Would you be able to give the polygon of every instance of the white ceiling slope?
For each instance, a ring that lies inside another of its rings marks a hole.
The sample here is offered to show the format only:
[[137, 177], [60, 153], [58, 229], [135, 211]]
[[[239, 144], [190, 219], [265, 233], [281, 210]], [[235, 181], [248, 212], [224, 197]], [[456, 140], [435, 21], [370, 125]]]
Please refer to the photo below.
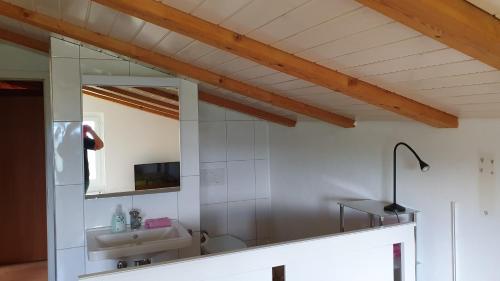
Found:
[[[167, 4], [204, 19], [330, 68], [339, 70], [353, 76], [462, 117], [500, 117], [500, 71], [469, 57], [351, 0], [162, 0]], [[397, 115], [266, 67], [141, 20], [110, 9], [88, 0], [9, 0], [11, 2], [138, 45], [246, 82], [297, 100], [361, 120], [404, 119]], [[288, 116], [297, 116], [292, 113], [257, 102], [202, 83], [200, 87], [215, 94], [229, 96], [233, 99], [257, 106], [262, 109]], [[47, 40], [48, 33], [8, 19], [0, 18], [0, 25], [38, 39]], [[469, 0], [476, 3], [481, 0]]]

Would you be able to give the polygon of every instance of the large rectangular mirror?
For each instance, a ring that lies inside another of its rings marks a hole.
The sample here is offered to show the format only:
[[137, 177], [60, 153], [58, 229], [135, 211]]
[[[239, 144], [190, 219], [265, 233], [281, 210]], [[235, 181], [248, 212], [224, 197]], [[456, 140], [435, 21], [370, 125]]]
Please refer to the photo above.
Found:
[[97, 85], [82, 85], [83, 103], [84, 166], [85, 194], [87, 198], [117, 196], [138, 193], [144, 193], [178, 191], [180, 187], [180, 141], [179, 118], [179, 101], [177, 89], [168, 87], [142, 87]]

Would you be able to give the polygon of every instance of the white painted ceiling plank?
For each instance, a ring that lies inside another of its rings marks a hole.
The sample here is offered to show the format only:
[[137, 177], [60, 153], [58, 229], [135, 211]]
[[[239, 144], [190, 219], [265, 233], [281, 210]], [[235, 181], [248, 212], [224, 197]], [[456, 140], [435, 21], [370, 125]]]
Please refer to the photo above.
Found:
[[359, 8], [362, 6], [358, 3], [351, 0], [313, 0], [296, 9], [277, 18], [271, 22], [248, 34], [248, 36], [262, 42], [271, 44], [291, 36], [329, 20]]
[[60, 0], [36, 0], [35, 3], [35, 9], [36, 11], [49, 16], [59, 19], [61, 18], [61, 8], [60, 10], [61, 5]]
[[465, 61], [435, 66], [425, 67], [422, 68], [396, 72], [392, 73], [364, 77], [363, 80], [378, 84], [391, 83], [403, 82], [415, 80], [423, 80], [443, 76], [461, 75], [463, 74], [476, 73], [494, 70], [494, 68], [476, 60]]
[[195, 60], [209, 53], [214, 52], [215, 48], [199, 41], [194, 41], [194, 42], [190, 44], [178, 52], [176, 53], [175, 57], [180, 60], [187, 62], [190, 62]]
[[240, 34], [245, 34], [258, 28], [278, 17], [311, 0], [254, 0], [246, 6], [220, 24], [222, 26]]
[[61, 11], [62, 19], [71, 23], [75, 24], [79, 26], [84, 26], [90, 9], [90, 5], [91, 5], [89, 0], [61, 0]]
[[172, 55], [176, 53], [190, 44], [195, 41], [193, 39], [178, 33], [172, 32], [171, 32], [156, 46], [155, 50], [167, 55]]
[[446, 49], [447, 47], [439, 42], [424, 36], [418, 36], [393, 43], [381, 45], [381, 46], [339, 56], [333, 58], [319, 63], [332, 69], [345, 69], [351, 67], [360, 66], [404, 57], [428, 52], [437, 50]]
[[500, 82], [500, 71], [495, 70], [493, 71], [489, 71], [477, 73], [443, 77], [436, 77], [424, 80], [416, 81], [407, 81], [393, 84], [393, 86], [398, 87], [402, 87], [407, 89], [416, 90], [434, 89], [441, 88], [461, 86], [470, 85], [475, 85], [489, 83], [496, 83]]
[[146, 23], [142, 29], [137, 35], [133, 42], [135, 44], [147, 49], [150, 49], [157, 45], [166, 35], [170, 31], [151, 23]]
[[237, 56], [231, 53], [221, 50], [216, 50], [215, 52], [207, 54], [207, 55], [201, 57], [194, 61], [192, 62], [196, 65], [209, 69], [215, 68], [215, 67], [228, 62], [236, 59], [238, 57]]
[[161, 2], [168, 5], [185, 12], [189, 13], [191, 12], [203, 2], [206, 0], [161, 0]]
[[444, 50], [433, 51], [426, 53], [408, 56], [396, 59], [350, 68], [342, 70], [344, 72], [357, 77], [361, 77], [373, 75], [377, 75], [421, 68], [446, 64], [470, 60], [470, 57], [452, 49], [442, 49]]
[[116, 11], [107, 7], [101, 5], [95, 2], [91, 2], [90, 12], [87, 20], [86, 27], [93, 31], [98, 32], [102, 34], [109, 34], [115, 20], [117, 13]]
[[485, 83], [487, 84], [482, 84], [461, 86], [442, 88], [433, 89], [425, 90], [418, 91], [418, 94], [431, 96], [432, 97], [442, 97], [463, 96], [476, 95], [496, 93], [500, 93], [500, 83]]
[[275, 47], [291, 53], [297, 53], [320, 45], [329, 42], [360, 32], [391, 22], [392, 20], [367, 8], [363, 8], [352, 11], [352, 12], [338, 17], [290, 37], [273, 45]]
[[34, 10], [35, 8], [34, 0], [8, 0], [6, 1], [16, 5], [20, 6], [24, 8]]
[[251, 2], [251, 0], [209, 0], [205, 1], [194, 10], [191, 14], [195, 16], [216, 24], [220, 23], [238, 11], [238, 10]]
[[419, 33], [398, 23], [389, 23], [373, 29], [358, 33], [348, 37], [325, 44], [319, 46], [296, 54], [301, 57], [315, 62], [328, 60], [335, 57], [352, 53], [400, 41], [419, 36]]
[[273, 74], [279, 73], [279, 72], [275, 70], [262, 65], [257, 65], [257, 66], [242, 70], [243, 71], [235, 72], [229, 74], [229, 77], [243, 81], [245, 81]]
[[129, 41], [133, 40], [137, 33], [142, 27], [144, 25], [144, 21], [138, 18], [119, 12], [116, 17], [109, 34], [112, 37], [125, 41], [129, 42]]
[[250, 60], [242, 58], [237, 58], [226, 63], [219, 65], [213, 69], [214, 71], [225, 75], [239, 71], [256, 66], [258, 64]]

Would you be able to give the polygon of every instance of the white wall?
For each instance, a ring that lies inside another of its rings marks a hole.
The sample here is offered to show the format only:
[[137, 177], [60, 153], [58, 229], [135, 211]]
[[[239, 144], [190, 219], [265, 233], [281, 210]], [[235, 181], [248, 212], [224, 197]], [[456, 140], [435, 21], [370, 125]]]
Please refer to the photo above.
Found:
[[105, 154], [105, 174], [106, 182], [104, 193], [134, 191], [135, 187], [133, 166], [139, 164], [165, 162], [175, 162], [180, 160], [179, 121], [150, 113], [87, 95], [83, 95], [83, 113], [97, 113], [102, 114], [104, 131], [102, 138], [105, 144], [104, 149], [98, 152]]
[[271, 240], [269, 228], [270, 208], [268, 129], [267, 122], [259, 121], [252, 117], [202, 102], [199, 104], [200, 122], [200, 154], [201, 228], [213, 236], [228, 234], [235, 236], [246, 242], [250, 246], [266, 244]]
[[54, 144], [54, 158], [56, 237], [57, 281], [75, 281], [81, 274], [116, 268], [116, 262], [112, 261], [89, 262], [86, 256], [85, 228], [109, 225], [111, 217], [117, 204], [122, 204], [125, 211], [133, 207], [141, 209], [144, 218], [167, 216], [178, 219], [183, 226], [194, 231], [192, 247], [181, 249], [175, 257], [187, 257], [199, 255], [200, 202], [199, 195], [199, 154], [198, 131], [198, 107], [197, 84], [180, 79], [180, 128], [181, 150], [181, 191], [173, 193], [131, 196], [85, 200], [83, 188], [83, 157], [81, 125], [82, 117], [81, 74], [122, 75], [129, 76], [160, 76], [167, 77], [167, 75], [151, 69], [68, 42], [55, 38], [51, 38], [51, 73]]
[[138, 270], [121, 270], [102, 275], [86, 276], [79, 280], [100, 281], [152, 281], [161, 280], [166, 276], [173, 281], [263, 281], [274, 280], [272, 269], [278, 266], [284, 266], [286, 280], [295, 281], [304, 281], [308, 280], [323, 281], [339, 280], [350, 281], [384, 281], [393, 280], [393, 244], [399, 243], [403, 245], [402, 257], [403, 281], [415, 281], [414, 223], [410, 223], [386, 228], [368, 230], [320, 237], [238, 251], [157, 265], [150, 267], [144, 267]]
[[[459, 129], [437, 129], [411, 122], [359, 122], [356, 129], [343, 129], [318, 122], [299, 122], [297, 128], [293, 129], [270, 125], [270, 160], [273, 219], [273, 235], [276, 240], [286, 240], [339, 231], [337, 200], [366, 198], [391, 200], [392, 184], [392, 149], [397, 142], [404, 141], [411, 145], [432, 168], [427, 172], [421, 173], [411, 153], [402, 148], [398, 152], [398, 199], [401, 204], [421, 210], [419, 225], [419, 236], [420, 280], [451, 280], [451, 224], [450, 201], [457, 200], [457, 236], [458, 280], [499, 280], [497, 262], [500, 258], [500, 245], [497, 241], [500, 228], [500, 217], [498, 184], [492, 189], [478, 189], [478, 164], [480, 155], [500, 156], [500, 120], [461, 120]], [[351, 229], [366, 225], [367, 217], [348, 211], [346, 220]], [[480, 198], [490, 198], [494, 204], [483, 204]], [[486, 217], [483, 212], [485, 208], [490, 212]]]

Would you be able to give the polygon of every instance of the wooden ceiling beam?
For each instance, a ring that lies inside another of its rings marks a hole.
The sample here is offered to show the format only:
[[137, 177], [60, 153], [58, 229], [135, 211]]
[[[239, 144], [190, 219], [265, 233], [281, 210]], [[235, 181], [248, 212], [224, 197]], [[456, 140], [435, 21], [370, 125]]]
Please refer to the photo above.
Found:
[[110, 101], [114, 101], [121, 104], [136, 108], [137, 109], [144, 110], [151, 113], [159, 113], [157, 114], [177, 119], [178, 121], [179, 116], [178, 112], [176, 112], [149, 104], [136, 100], [115, 94], [108, 91], [103, 90], [95, 88], [85, 87], [81, 89], [84, 94], [90, 93], [104, 97], [105, 97]]
[[6, 41], [22, 46], [39, 51], [46, 53], [48, 53], [50, 48], [49, 44], [45, 42], [30, 38], [23, 35], [18, 34], [5, 29], [0, 28], [0, 39]]
[[464, 0], [430, 0], [426, 1], [404, 0], [356, 0], [359, 2], [387, 16], [451, 47], [500, 70], [500, 20], [491, 15], [470, 3]]
[[181, 11], [155, 0], [132, 1], [122, 0], [92, 0], [98, 3], [128, 14], [192, 38], [282, 72], [344, 94], [351, 97], [427, 124], [435, 127], [454, 128], [458, 126], [458, 118], [450, 114], [421, 103], [345, 74], [328, 68], [283, 51], [269, 45], [255, 40]]
[[98, 88], [122, 95], [132, 98], [141, 100], [150, 103], [154, 104], [158, 106], [164, 107], [177, 112], [179, 111], [179, 106], [152, 98], [141, 95], [127, 90], [116, 87], [110, 86], [99, 86], [97, 87], [92, 87], [94, 88]]
[[213, 95], [202, 91], [199, 91], [198, 95], [199, 99], [208, 103], [240, 112], [252, 116], [265, 120], [279, 124], [289, 127], [295, 127], [296, 121], [292, 119], [281, 116], [257, 109], [253, 107], [249, 106], [236, 102]]
[[332, 112], [294, 100], [236, 80], [229, 78], [199, 67], [194, 66], [159, 53], [145, 49], [136, 45], [107, 36], [55, 18], [0, 0], [0, 15], [1, 15], [56, 33], [105, 49], [118, 53], [143, 62], [189, 77], [220, 87], [241, 95], [285, 109], [346, 128], [350, 128], [354, 127], [355, 121], [354, 120]]
[[[282, 116], [264, 111], [242, 104], [232, 101], [204, 92], [200, 92], [200, 100], [219, 106], [243, 113], [268, 121], [290, 127], [294, 127], [297, 121]], [[137, 89], [167, 99], [173, 103], [168, 106], [164, 102], [158, 105], [163, 106], [178, 110], [178, 95], [154, 88], [144, 87], [136, 87]], [[0, 82], [0, 90], [18, 87], [7, 82]], [[49, 44], [40, 41], [40, 46], [44, 47], [36, 49], [48, 53], [50, 48]], [[155, 103], [160, 101], [152, 99], [133, 93], [136, 98]], [[92, 92], [88, 92], [85, 94], [89, 95], [110, 101], [116, 101], [110, 98], [103, 98], [102, 96]], [[29, 38], [13, 33], [13, 38], [20, 36], [27, 39]], [[26, 44], [25, 47], [34, 48], [35, 45], [31, 44]], [[9, 37], [4, 40], [14, 43]], [[116, 90], [121, 88], [112, 87], [111, 91]], [[142, 110], [143, 108], [139, 106], [135, 106], [133, 107]], [[148, 112], [156, 114], [156, 111], [146, 111]], [[24, 43], [29, 40], [23, 40]]]

